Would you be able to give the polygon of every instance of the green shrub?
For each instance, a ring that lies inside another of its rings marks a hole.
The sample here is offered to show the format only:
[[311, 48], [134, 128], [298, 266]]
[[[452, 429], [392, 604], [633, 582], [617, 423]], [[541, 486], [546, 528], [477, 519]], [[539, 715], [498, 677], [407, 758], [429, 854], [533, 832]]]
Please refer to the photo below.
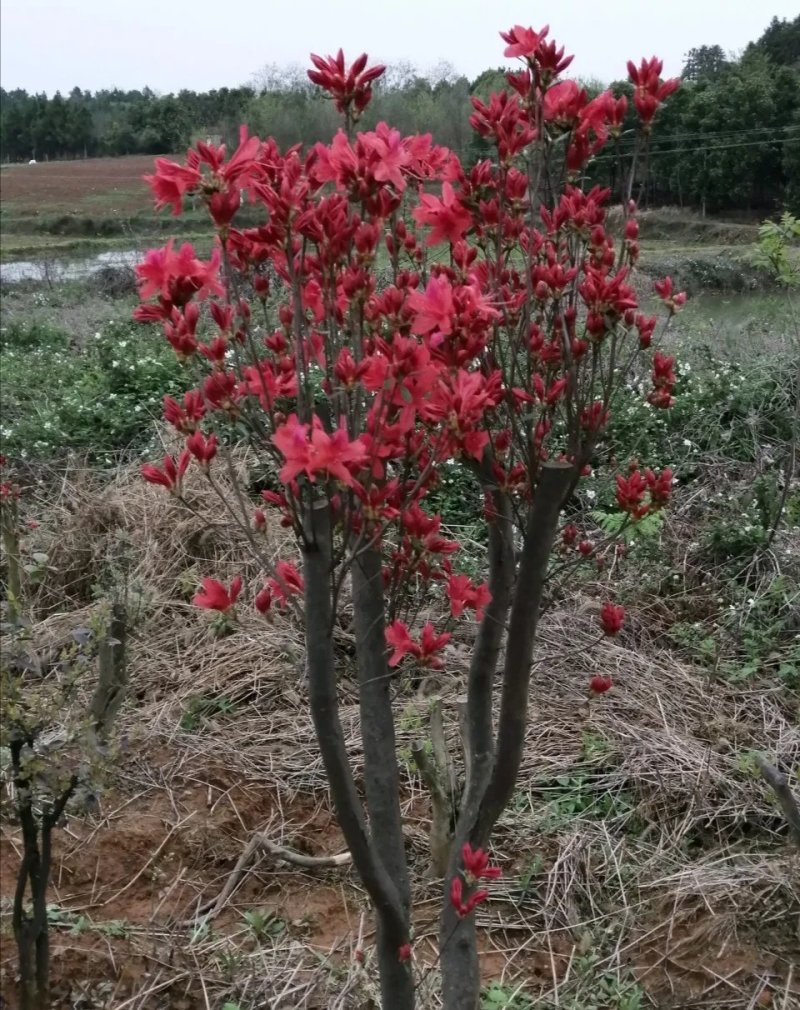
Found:
[[0, 442], [6, 455], [33, 460], [47, 460], [71, 450], [97, 460], [122, 451], [136, 452], [144, 447], [151, 436], [153, 420], [160, 417], [163, 392], [179, 392], [185, 386], [173, 354], [162, 338], [127, 320], [110, 322], [77, 348], [66, 331], [38, 323], [28, 325], [15, 321], [3, 330], [0, 346], [0, 368], [2, 372], [2, 424], [0, 428]]

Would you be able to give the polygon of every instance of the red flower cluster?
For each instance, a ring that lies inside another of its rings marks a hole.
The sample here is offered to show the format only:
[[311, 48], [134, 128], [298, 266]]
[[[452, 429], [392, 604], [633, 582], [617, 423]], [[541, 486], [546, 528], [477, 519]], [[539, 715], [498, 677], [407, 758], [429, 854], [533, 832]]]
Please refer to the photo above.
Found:
[[235, 576], [228, 587], [214, 578], [206, 577], [202, 579], [202, 590], [193, 597], [192, 603], [199, 608], [214, 610], [226, 615], [232, 611], [241, 592], [242, 586], [242, 576]]
[[180, 497], [182, 492], [182, 479], [185, 474], [191, 459], [191, 452], [186, 448], [180, 455], [177, 463], [172, 455], [165, 455], [161, 467], [151, 464], [141, 465], [140, 472], [146, 482], [165, 487], [173, 496]]
[[475, 618], [478, 622], [482, 620], [485, 608], [491, 600], [491, 594], [486, 581], [475, 587], [469, 577], [463, 574], [450, 574], [447, 578], [446, 590], [450, 604], [451, 612], [454, 617], [459, 617], [465, 609], [471, 609], [475, 611]]
[[420, 666], [436, 670], [443, 668], [443, 662], [438, 654], [450, 640], [452, 635], [446, 632], [438, 635], [432, 623], [428, 621], [422, 629], [419, 641], [414, 641], [410, 635], [408, 627], [403, 621], [396, 620], [385, 631], [386, 642], [394, 651], [389, 660], [389, 667], [397, 667], [407, 653], [412, 656]]
[[676, 78], [665, 80], [661, 78], [664, 62], [654, 57], [648, 60], [643, 58], [638, 68], [632, 61], [628, 61], [627, 67], [630, 79], [634, 86], [634, 103], [645, 130], [649, 130], [659, 106], [680, 87], [680, 79]]
[[381, 65], [367, 67], [368, 57], [366, 53], [361, 54], [350, 67], [346, 67], [343, 51], [339, 49], [335, 57], [324, 58], [311, 53], [311, 59], [317, 69], [307, 71], [309, 79], [331, 95], [339, 112], [343, 114], [351, 114], [354, 120], [362, 113], [372, 98], [372, 83], [385, 73], [385, 66]]
[[599, 695], [605, 693], [613, 687], [613, 681], [611, 677], [607, 675], [595, 675], [590, 678], [589, 685], [590, 693], [594, 695]]
[[[621, 510], [628, 513], [634, 521], [640, 519], [649, 513], [665, 506], [668, 502], [672, 487], [673, 473], [670, 468], [666, 468], [658, 475], [648, 468], [643, 473], [639, 470], [638, 465], [634, 463], [628, 476], [616, 475], [616, 498]], [[649, 502], [645, 502], [645, 496], [649, 492]]]
[[489, 892], [485, 887], [473, 891], [464, 901], [464, 885], [471, 889], [482, 880], [494, 880], [502, 877], [502, 870], [498, 867], [489, 865], [488, 855], [480, 848], [474, 850], [468, 842], [462, 848], [463, 878], [459, 875], [455, 876], [451, 882], [450, 899], [452, 905], [460, 918], [466, 918], [477, 906], [488, 898]]
[[313, 483], [319, 473], [348, 486], [354, 486], [356, 482], [353, 474], [367, 459], [367, 448], [362, 438], [348, 439], [344, 418], [340, 427], [331, 434], [326, 433], [319, 418], [315, 415], [312, 426], [300, 423], [296, 414], [292, 414], [271, 439], [286, 461], [280, 472], [280, 479], [287, 484], [303, 472]]
[[624, 623], [625, 617], [625, 610], [623, 606], [614, 604], [606, 601], [601, 607], [600, 620], [602, 629], [605, 635], [610, 636], [615, 636], [621, 629]]
[[671, 395], [677, 380], [673, 368], [675, 361], [674, 357], [665, 355], [656, 350], [654, 357], [652, 371], [653, 390], [648, 396], [648, 400], [653, 406], [661, 408], [670, 408], [675, 401]]

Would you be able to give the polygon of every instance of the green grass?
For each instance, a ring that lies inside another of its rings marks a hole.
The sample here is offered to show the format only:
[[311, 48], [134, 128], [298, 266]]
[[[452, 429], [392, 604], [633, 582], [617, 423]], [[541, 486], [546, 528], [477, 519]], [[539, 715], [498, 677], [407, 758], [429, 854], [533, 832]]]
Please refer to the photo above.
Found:
[[58, 458], [71, 451], [96, 460], [109, 459], [120, 452], [137, 453], [152, 439], [153, 420], [160, 417], [162, 396], [167, 392], [180, 392], [184, 384], [174, 355], [161, 336], [124, 318], [109, 323], [77, 344], [72, 334], [52, 323], [13, 320], [2, 328], [0, 343], [0, 370], [3, 376], [3, 405], [0, 443], [7, 455], [32, 461]]

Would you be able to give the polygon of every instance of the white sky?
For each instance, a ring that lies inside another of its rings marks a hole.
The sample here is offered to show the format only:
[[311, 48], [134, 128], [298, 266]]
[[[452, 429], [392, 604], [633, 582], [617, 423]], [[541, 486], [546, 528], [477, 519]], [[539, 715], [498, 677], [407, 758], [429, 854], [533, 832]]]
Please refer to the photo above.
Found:
[[202, 90], [245, 83], [265, 64], [306, 64], [309, 51], [327, 55], [342, 45], [348, 57], [364, 50], [381, 62], [409, 61], [425, 70], [444, 60], [472, 78], [487, 67], [501, 65], [503, 44], [496, 32], [518, 23], [538, 29], [549, 21], [552, 36], [576, 56], [570, 72], [607, 81], [625, 76], [625, 61], [655, 54], [664, 58], [666, 75], [678, 75], [684, 54], [693, 46], [719, 44], [727, 51], [738, 51], [761, 34], [773, 16], [795, 18], [799, 0], [768, 0], [765, 5], [748, 0], [558, 0], [546, 4], [525, 0], [213, 0], [2, 0], [0, 7], [0, 84], [9, 90], [19, 86], [33, 92], [67, 92], [76, 84], [84, 89], [150, 87], [156, 91]]

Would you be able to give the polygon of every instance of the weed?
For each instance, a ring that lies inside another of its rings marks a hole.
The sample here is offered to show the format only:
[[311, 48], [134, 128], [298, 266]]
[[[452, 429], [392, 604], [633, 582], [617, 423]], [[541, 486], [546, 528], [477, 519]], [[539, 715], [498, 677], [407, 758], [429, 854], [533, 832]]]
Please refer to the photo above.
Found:
[[187, 732], [193, 732], [200, 728], [205, 720], [233, 714], [235, 710], [235, 703], [229, 698], [225, 696], [191, 695], [187, 700], [185, 708], [180, 720], [180, 728]]
[[243, 917], [255, 940], [261, 942], [270, 937], [280, 936], [286, 929], [286, 922], [267, 909], [255, 909], [244, 912]]
[[531, 1010], [533, 1003], [531, 999], [522, 992], [519, 987], [512, 989], [493, 981], [482, 993], [480, 1006], [482, 1010]]

